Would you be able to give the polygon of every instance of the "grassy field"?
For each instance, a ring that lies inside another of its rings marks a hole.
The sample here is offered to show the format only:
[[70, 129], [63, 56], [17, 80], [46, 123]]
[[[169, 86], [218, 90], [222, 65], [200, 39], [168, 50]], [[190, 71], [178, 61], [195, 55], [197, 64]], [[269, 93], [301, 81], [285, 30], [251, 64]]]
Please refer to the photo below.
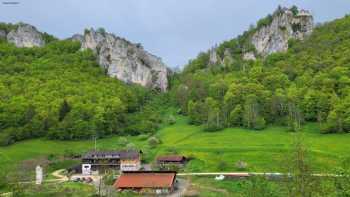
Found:
[[[176, 124], [164, 127], [157, 132], [156, 136], [163, 142], [155, 148], [149, 148], [147, 141], [147, 136], [132, 137], [128, 137], [128, 141], [133, 143], [138, 147], [143, 150], [146, 161], [152, 161], [156, 155], [165, 154], [171, 152], [175, 152], [195, 158], [186, 167], [185, 171], [199, 171], [203, 172], [218, 171], [237, 171], [235, 164], [239, 159], [247, 163], [249, 171], [279, 171], [283, 164], [282, 162], [286, 156], [295, 135], [295, 133], [289, 133], [285, 127], [270, 127], [262, 131], [254, 131], [237, 128], [232, 128], [217, 132], [204, 132], [199, 126], [188, 125], [186, 117], [178, 117]], [[42, 139], [36, 139], [20, 142], [7, 147], [0, 147], [0, 164], [5, 170], [9, 169], [24, 160], [41, 157], [45, 157], [51, 154], [62, 155], [68, 151], [80, 153], [93, 149], [95, 143], [91, 140], [81, 141], [53, 141]], [[350, 156], [350, 134], [325, 135], [319, 134], [318, 128], [316, 124], [307, 124], [303, 130], [303, 137], [306, 144], [309, 149], [312, 162], [317, 170], [321, 172], [330, 172], [334, 170], [336, 165], [344, 158]], [[98, 140], [97, 145], [98, 149], [114, 149], [123, 148], [118, 145], [118, 136]]]

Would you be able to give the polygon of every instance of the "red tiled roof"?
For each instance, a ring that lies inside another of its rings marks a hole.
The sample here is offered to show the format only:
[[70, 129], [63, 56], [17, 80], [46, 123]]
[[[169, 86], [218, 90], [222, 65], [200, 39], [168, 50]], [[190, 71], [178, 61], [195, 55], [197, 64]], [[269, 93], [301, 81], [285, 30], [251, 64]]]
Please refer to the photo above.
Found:
[[173, 184], [176, 176], [176, 172], [131, 172], [129, 173], [125, 173], [120, 176], [113, 185], [118, 189], [129, 188], [168, 188], [172, 187]]
[[186, 159], [185, 158], [184, 156], [171, 155], [173, 156], [161, 156], [157, 158], [157, 161], [166, 162], [180, 162]]

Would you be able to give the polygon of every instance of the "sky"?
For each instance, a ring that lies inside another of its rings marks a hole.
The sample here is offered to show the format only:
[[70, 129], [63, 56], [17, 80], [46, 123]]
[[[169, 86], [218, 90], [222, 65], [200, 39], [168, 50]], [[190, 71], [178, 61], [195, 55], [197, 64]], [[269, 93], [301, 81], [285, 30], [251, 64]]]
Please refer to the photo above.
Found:
[[76, 33], [83, 33], [84, 29], [92, 27], [96, 28], [102, 27], [107, 31], [136, 43], [141, 43], [146, 50], [160, 57], [170, 67], [180, 67], [184, 65], [191, 59], [195, 58], [199, 52], [205, 51], [216, 44], [235, 37], [240, 34], [261, 18], [274, 11], [279, 5], [286, 6], [296, 5], [301, 8], [310, 10], [313, 14], [316, 23], [328, 21], [350, 14], [350, 0], [56, 0], [0, 0], [0, 22], [24, 22], [36, 26], [40, 31], [44, 31], [61, 39], [69, 37]]

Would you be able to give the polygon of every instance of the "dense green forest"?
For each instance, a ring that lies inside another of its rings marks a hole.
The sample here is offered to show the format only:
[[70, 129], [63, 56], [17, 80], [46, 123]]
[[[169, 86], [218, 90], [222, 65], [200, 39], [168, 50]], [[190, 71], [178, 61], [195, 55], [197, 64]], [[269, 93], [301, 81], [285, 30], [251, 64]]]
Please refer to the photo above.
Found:
[[[154, 102], [164, 102], [153, 98], [157, 93], [135, 85], [127, 85], [115, 79], [106, 76], [103, 71], [96, 62], [96, 58], [91, 51], [80, 51], [80, 43], [66, 40], [60, 41], [47, 34], [43, 35], [48, 44], [41, 48], [18, 48], [4, 40], [0, 41], [0, 145], [7, 145], [19, 140], [35, 137], [40, 137], [44, 136], [53, 139], [69, 140], [74, 139], [90, 139], [94, 136], [101, 137], [113, 134], [124, 135], [136, 135], [142, 133], [154, 132], [160, 121], [160, 116], [157, 112]], [[1, 25], [9, 29], [15, 26]]]
[[[19, 140], [44, 136], [48, 138], [65, 140], [107, 136], [112, 134], [125, 135], [132, 135], [155, 132], [162, 120], [161, 112], [175, 100], [182, 114], [188, 115], [192, 124], [204, 125], [208, 131], [231, 127], [242, 127], [260, 130], [271, 124], [288, 126], [292, 131], [298, 131], [306, 121], [319, 122], [323, 133], [350, 132], [350, 16], [317, 26], [312, 35], [303, 41], [290, 40], [287, 53], [276, 53], [264, 58], [260, 57], [255, 61], [244, 61], [241, 56], [246, 52], [256, 52], [249, 39], [256, 30], [271, 23], [272, 14], [258, 21], [257, 25], [236, 38], [222, 43], [216, 49], [222, 63], [214, 65], [209, 65], [209, 52], [201, 53], [184, 68], [183, 72], [173, 75], [170, 83], [171, 87], [169, 93], [161, 94], [136, 85], [128, 85], [106, 76], [96, 62], [96, 58], [91, 50], [81, 51], [79, 43], [67, 40], [58, 40], [48, 34], [43, 34], [47, 46], [40, 48], [19, 48], [0, 39], [0, 145], [7, 145]], [[0, 28], [7, 32], [16, 27], [15, 25], [0, 24]]]
[[[224, 42], [217, 47], [217, 53], [222, 59], [222, 64], [209, 65], [209, 51], [200, 53], [196, 59], [190, 61], [182, 73], [177, 74], [172, 94], [181, 108], [181, 112], [188, 115], [192, 124], [204, 124], [207, 130], [216, 130], [227, 127], [242, 127], [254, 129], [263, 129], [269, 124], [287, 125], [292, 131], [298, 131], [305, 121], [319, 122], [323, 133], [350, 132], [350, 16], [317, 26], [312, 35], [303, 41], [289, 40], [289, 48], [287, 53], [276, 53], [264, 58], [259, 58], [255, 61], [242, 61], [242, 54], [247, 51], [254, 51], [249, 41], [251, 35], [258, 27], [269, 23], [271, 15], [259, 21], [257, 26], [252, 28], [237, 38]], [[229, 56], [223, 54], [225, 50], [230, 52]]]

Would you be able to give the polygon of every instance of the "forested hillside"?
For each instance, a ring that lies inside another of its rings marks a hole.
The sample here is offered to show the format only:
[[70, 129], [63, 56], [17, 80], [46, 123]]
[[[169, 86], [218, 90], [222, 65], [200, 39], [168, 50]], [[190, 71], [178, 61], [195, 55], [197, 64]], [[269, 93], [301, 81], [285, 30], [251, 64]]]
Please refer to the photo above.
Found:
[[[127, 135], [155, 132], [161, 121], [160, 111], [170, 104], [168, 96], [175, 99], [183, 114], [188, 115], [192, 124], [205, 125], [206, 130], [216, 130], [228, 127], [242, 127], [260, 130], [271, 124], [288, 126], [293, 132], [299, 130], [306, 121], [319, 122], [323, 133], [350, 132], [350, 16], [317, 26], [311, 35], [302, 40], [289, 39], [287, 52], [274, 53], [266, 57], [259, 55], [251, 42], [252, 35], [262, 28], [271, 24], [275, 16], [282, 16], [284, 11], [279, 8], [275, 13], [260, 20], [257, 25], [236, 38], [222, 43], [215, 50], [219, 60], [213, 64], [211, 51], [200, 53], [196, 59], [190, 61], [183, 72], [172, 76], [170, 93], [160, 94], [136, 85], [128, 85], [117, 80], [106, 76], [105, 72], [97, 63], [95, 54], [89, 50], [82, 50], [79, 42], [64, 40], [58, 40], [48, 34], [43, 34], [46, 45], [42, 47], [18, 48], [0, 37], [0, 145], [7, 145], [19, 140], [43, 136], [53, 139], [65, 140], [107, 136], [112, 134]], [[16, 28], [16, 25], [0, 24], [0, 28], [6, 33]], [[289, 10], [297, 16], [298, 9], [294, 7]], [[245, 58], [246, 53], [252, 53], [255, 58]]]
[[275, 53], [264, 58], [258, 57], [256, 61], [251, 60], [247, 61], [242, 58], [246, 50], [255, 51], [249, 40], [253, 32], [271, 22], [271, 15], [259, 21], [257, 26], [252, 28], [237, 38], [224, 42], [215, 49], [222, 61], [215, 64], [210, 63], [210, 51], [200, 54], [185, 67], [183, 72], [177, 75], [172, 93], [181, 107], [182, 113], [187, 114], [193, 124], [204, 124], [208, 130], [215, 130], [227, 127], [244, 127], [254, 129], [263, 129], [269, 124], [287, 125], [292, 131], [299, 130], [305, 121], [319, 122], [323, 133], [350, 132], [350, 16], [320, 25], [314, 29], [313, 34], [302, 41], [290, 39], [288, 52], [280, 53]]
[[[6, 145], [22, 139], [45, 136], [51, 139], [67, 140], [72, 139], [91, 139], [92, 136], [101, 137], [112, 134], [129, 135], [155, 131], [159, 121], [159, 116], [154, 111], [152, 106], [148, 104], [153, 96], [152, 92], [142, 87], [127, 85], [115, 79], [107, 77], [104, 72], [96, 63], [96, 58], [90, 50], [80, 51], [80, 43], [71, 41], [59, 41], [50, 36], [45, 34], [46, 40], [48, 44], [44, 47], [24, 48], [18, 48], [4, 40], [0, 40], [0, 145]], [[6, 29], [12, 26], [5, 25]]]

